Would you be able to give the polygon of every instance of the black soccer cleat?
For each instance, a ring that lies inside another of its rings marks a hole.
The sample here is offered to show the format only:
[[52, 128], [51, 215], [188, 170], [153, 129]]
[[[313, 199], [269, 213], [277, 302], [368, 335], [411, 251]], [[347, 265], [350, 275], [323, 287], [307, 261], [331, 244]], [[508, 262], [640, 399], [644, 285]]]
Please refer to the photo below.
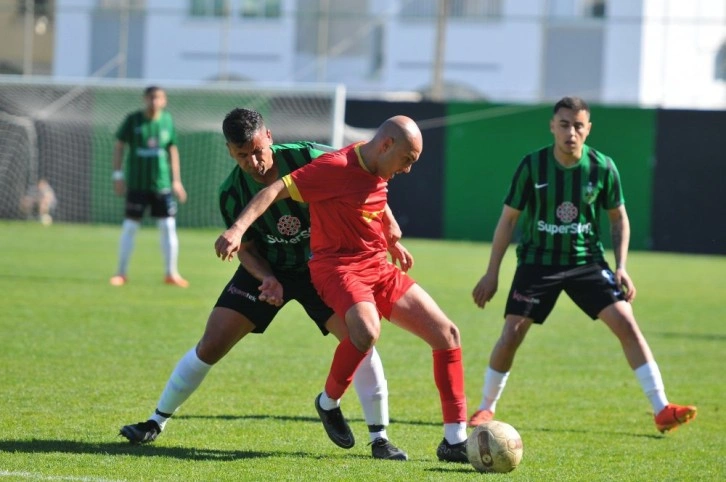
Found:
[[439, 460], [448, 462], [469, 463], [469, 460], [467, 454], [467, 440], [456, 444], [449, 444], [448, 441], [444, 438], [437, 448], [437, 456]]
[[121, 428], [119, 434], [127, 439], [132, 444], [138, 445], [153, 442], [161, 432], [159, 425], [153, 420], [148, 420], [145, 422], [140, 422], [136, 424], [128, 425]]
[[322, 422], [325, 430], [331, 441], [340, 447], [346, 449], [352, 448], [355, 444], [354, 436], [347, 422], [344, 417], [340, 408], [336, 408], [331, 410], [323, 410], [319, 403], [322, 393], [315, 398], [315, 407]]
[[385, 438], [379, 437], [369, 444], [371, 446], [373, 458], [385, 460], [399, 460], [404, 461], [408, 460], [407, 454], [403, 451], [395, 446]]

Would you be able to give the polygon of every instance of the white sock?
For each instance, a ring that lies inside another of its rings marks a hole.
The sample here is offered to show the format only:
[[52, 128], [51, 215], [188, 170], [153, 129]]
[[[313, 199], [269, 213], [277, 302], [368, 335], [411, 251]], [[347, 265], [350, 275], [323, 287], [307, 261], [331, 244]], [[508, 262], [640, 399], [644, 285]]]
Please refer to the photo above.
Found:
[[483, 395], [482, 401], [479, 407], [480, 410], [488, 410], [494, 413], [496, 408], [496, 405], [505, 387], [510, 371], [504, 373], [493, 370], [491, 367], [487, 367], [483, 389], [482, 391]]
[[122, 231], [120, 239], [119, 254], [119, 262], [117, 271], [117, 275], [125, 276], [127, 273], [129, 260], [134, 248], [135, 236], [140, 226], [140, 222], [130, 219], [125, 219], [122, 225]]
[[387, 432], [386, 429], [382, 429], [384, 430], [376, 431], [369, 431], [369, 436], [371, 443], [379, 438], [382, 438], [388, 440]]
[[196, 348], [193, 348], [183, 356], [176, 366], [170, 377], [157, 405], [157, 409], [153, 415], [149, 418], [156, 421], [162, 430], [168, 419], [156, 412], [161, 412], [170, 416], [175, 412], [200, 385], [208, 373], [212, 366], [200, 360], [196, 353]]
[[654, 360], [648, 362], [634, 370], [636, 376], [641, 386], [643, 391], [648, 398], [653, 408], [654, 414], [658, 414], [668, 403], [664, 389], [664, 384], [657, 364]]
[[164, 260], [165, 272], [166, 276], [178, 276], [178, 253], [179, 247], [175, 219], [174, 217], [158, 218], [157, 223], [160, 233], [160, 244]]
[[340, 406], [340, 400], [331, 399], [325, 391], [324, 389], [319, 400], [320, 407], [324, 410], [332, 410]]
[[353, 380], [354, 386], [362, 407], [367, 425], [382, 427], [382, 430], [368, 431], [372, 441], [378, 438], [388, 438], [385, 428], [389, 423], [388, 396], [387, 381], [385, 377], [381, 359], [374, 346], [358, 367]]
[[452, 445], [460, 443], [466, 441], [467, 439], [466, 422], [459, 422], [455, 423], [444, 423], [444, 436], [448, 443]]

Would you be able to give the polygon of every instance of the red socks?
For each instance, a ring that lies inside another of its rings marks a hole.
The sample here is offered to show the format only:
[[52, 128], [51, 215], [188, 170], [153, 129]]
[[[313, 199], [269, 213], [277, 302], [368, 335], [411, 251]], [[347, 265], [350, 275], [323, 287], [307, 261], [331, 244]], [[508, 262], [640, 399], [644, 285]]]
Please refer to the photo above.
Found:
[[356, 370], [368, 352], [360, 352], [352, 343], [348, 336], [341, 341], [336, 349], [327, 380], [325, 386], [325, 391], [329, 398], [336, 400], [340, 399], [352, 382]]
[[455, 423], [467, 420], [467, 408], [464, 387], [464, 380], [462, 360], [462, 352], [460, 347], [456, 348], [436, 350], [433, 351], [434, 371], [434, 379], [440, 395], [444, 423]]

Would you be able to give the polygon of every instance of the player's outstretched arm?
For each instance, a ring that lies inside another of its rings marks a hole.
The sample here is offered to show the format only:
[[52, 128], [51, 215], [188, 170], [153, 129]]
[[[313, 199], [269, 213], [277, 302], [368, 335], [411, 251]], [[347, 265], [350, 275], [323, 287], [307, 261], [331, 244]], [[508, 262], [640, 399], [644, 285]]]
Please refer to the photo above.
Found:
[[245, 207], [232, 226], [221, 234], [215, 242], [215, 250], [217, 257], [223, 260], [231, 260], [240, 249], [241, 238], [254, 221], [260, 217], [275, 201], [289, 197], [289, 192], [283, 181], [278, 179], [277, 181], [258, 192]]

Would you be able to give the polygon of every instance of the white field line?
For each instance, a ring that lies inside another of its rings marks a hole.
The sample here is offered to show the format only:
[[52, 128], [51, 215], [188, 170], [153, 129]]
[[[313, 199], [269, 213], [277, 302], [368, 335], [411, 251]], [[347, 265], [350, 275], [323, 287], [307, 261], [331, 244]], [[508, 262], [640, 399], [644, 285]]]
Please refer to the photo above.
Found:
[[32, 480], [57, 481], [68, 481], [91, 482], [117, 482], [110, 479], [99, 478], [93, 477], [63, 476], [44, 475], [40, 473], [26, 472], [17, 472], [0, 470], [0, 478], [5, 477], [20, 477]]

